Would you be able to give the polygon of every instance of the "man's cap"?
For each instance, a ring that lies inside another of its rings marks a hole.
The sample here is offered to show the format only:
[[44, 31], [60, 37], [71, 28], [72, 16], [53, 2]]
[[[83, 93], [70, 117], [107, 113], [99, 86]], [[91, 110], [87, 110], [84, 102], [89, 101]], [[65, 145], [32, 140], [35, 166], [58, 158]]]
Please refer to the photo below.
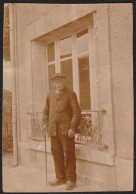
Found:
[[64, 74], [60, 73], [55, 73], [51, 78], [51, 80], [58, 79], [56, 78], [61, 78], [65, 79], [65, 78]]

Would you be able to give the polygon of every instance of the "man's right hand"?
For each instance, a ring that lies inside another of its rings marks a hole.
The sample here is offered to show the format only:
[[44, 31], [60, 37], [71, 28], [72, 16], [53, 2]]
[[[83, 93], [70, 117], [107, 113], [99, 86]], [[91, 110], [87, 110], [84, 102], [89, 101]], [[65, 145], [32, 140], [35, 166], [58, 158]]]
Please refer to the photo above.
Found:
[[45, 124], [43, 124], [42, 129], [45, 130], [47, 125]]

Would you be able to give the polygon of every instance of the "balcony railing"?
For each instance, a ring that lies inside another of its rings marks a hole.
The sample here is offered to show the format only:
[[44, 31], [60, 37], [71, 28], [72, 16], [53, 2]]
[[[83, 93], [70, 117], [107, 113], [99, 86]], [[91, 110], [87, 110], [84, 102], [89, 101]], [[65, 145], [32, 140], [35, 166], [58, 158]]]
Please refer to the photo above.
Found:
[[30, 116], [31, 128], [31, 138], [36, 139], [44, 140], [45, 138], [45, 131], [43, 129], [43, 113], [41, 112], [32, 112], [27, 114], [31, 115]]
[[[103, 139], [103, 134], [101, 122], [102, 120], [102, 115], [107, 112], [104, 110], [94, 110], [90, 111], [82, 111], [81, 116], [81, 121], [79, 127], [78, 133], [75, 136], [75, 143], [79, 144], [90, 145], [104, 146]], [[45, 132], [42, 128], [43, 124], [42, 119], [43, 115], [42, 112], [31, 112], [33, 113], [29, 113], [31, 120], [31, 138], [36, 139], [44, 140]]]
[[102, 118], [102, 114], [103, 114], [107, 111], [103, 110], [93, 110], [89, 111], [82, 111], [81, 116], [81, 121], [79, 127], [79, 133], [75, 135], [75, 143], [83, 144], [88, 145], [103, 145], [103, 134], [101, 122]]
[[7, 151], [11, 151], [13, 148], [13, 137], [12, 126], [12, 122], [11, 121], [7, 122], [9, 121], [4, 122], [6, 121], [3, 122], [2, 139], [2, 146], [3, 150]]

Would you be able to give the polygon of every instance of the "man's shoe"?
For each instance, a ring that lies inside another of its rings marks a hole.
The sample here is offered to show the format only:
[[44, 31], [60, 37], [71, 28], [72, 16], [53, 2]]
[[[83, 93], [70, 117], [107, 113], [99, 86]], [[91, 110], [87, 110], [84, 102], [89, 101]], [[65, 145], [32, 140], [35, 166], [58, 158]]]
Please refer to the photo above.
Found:
[[71, 190], [75, 188], [76, 184], [75, 182], [67, 181], [66, 188], [66, 190]]
[[66, 183], [66, 180], [55, 179], [54, 181], [50, 181], [48, 184], [53, 187], [61, 185]]

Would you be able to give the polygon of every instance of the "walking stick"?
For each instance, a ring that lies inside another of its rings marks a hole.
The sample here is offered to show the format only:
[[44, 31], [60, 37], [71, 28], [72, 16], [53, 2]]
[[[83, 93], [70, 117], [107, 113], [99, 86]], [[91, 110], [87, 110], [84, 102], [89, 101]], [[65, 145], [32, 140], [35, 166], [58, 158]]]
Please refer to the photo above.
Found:
[[45, 167], [46, 179], [46, 188], [47, 186], [47, 155], [46, 142], [46, 128], [45, 130]]

